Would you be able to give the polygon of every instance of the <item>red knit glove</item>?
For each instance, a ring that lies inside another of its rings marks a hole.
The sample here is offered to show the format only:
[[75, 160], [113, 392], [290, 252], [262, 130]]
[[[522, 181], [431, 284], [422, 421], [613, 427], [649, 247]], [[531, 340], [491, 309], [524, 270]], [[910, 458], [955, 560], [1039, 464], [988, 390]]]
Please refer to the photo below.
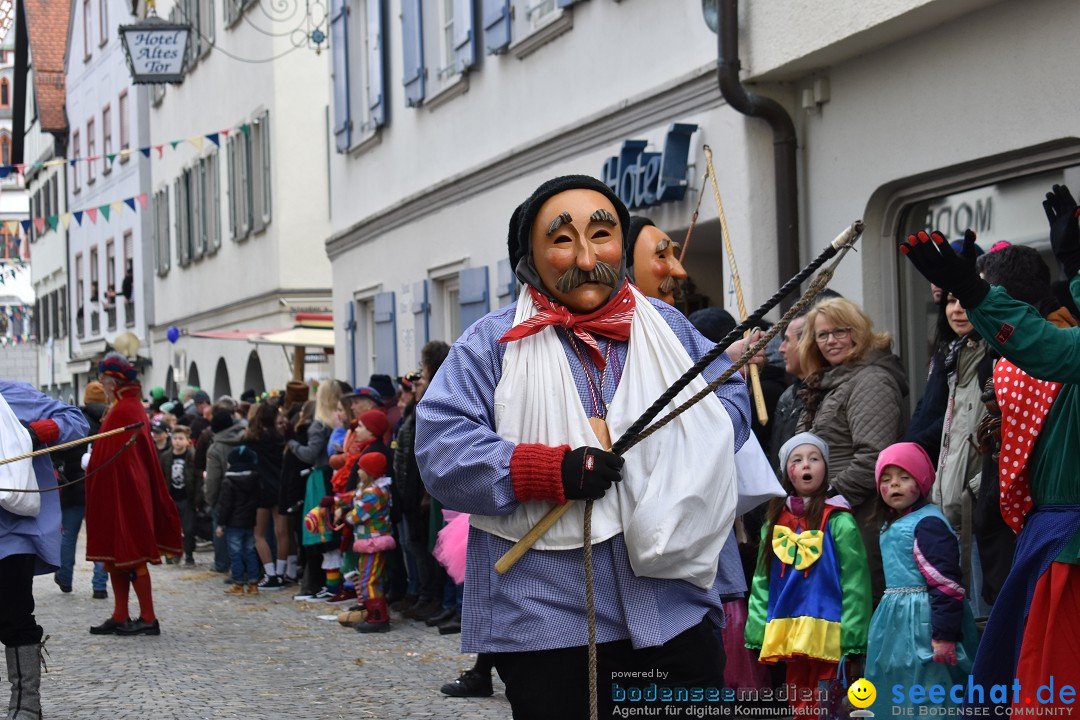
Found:
[[955, 665], [957, 664], [956, 642], [952, 641], [948, 641], [932, 640], [932, 647], [933, 653], [932, 662], [937, 663]]
[[59, 439], [60, 433], [59, 426], [52, 420], [46, 419], [44, 420], [39, 420], [24, 424], [30, 435], [34, 447], [37, 448], [55, 443]]
[[559, 504], [566, 503], [562, 478], [562, 461], [571, 448], [567, 445], [552, 447], [541, 444], [523, 444], [516, 445], [510, 460], [510, 473], [516, 499], [520, 502], [543, 500]]

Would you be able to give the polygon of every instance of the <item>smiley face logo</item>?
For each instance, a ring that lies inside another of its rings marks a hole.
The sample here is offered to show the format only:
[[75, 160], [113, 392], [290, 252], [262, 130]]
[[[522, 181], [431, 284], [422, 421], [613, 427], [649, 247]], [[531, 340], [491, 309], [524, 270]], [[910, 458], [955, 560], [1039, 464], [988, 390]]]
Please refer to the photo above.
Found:
[[876, 700], [876, 688], [870, 681], [864, 678], [863, 677], [851, 684], [848, 690], [848, 698], [852, 705], [861, 709], [869, 707]]

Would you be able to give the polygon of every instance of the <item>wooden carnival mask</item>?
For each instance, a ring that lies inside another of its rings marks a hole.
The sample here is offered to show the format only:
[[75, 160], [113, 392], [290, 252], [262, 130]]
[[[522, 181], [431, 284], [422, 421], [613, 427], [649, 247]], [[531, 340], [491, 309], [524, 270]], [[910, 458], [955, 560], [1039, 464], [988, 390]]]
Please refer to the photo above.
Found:
[[660, 229], [652, 225], [646, 225], [639, 232], [632, 250], [635, 283], [644, 295], [659, 299], [669, 304], [674, 304], [679, 282], [687, 278], [687, 273], [678, 258], [680, 245], [676, 243]]
[[558, 302], [573, 312], [590, 313], [602, 307], [622, 281], [621, 273], [623, 234], [615, 207], [604, 194], [590, 189], [574, 189], [557, 193], [542, 204], [531, 226], [531, 243], [533, 264], [547, 292]]

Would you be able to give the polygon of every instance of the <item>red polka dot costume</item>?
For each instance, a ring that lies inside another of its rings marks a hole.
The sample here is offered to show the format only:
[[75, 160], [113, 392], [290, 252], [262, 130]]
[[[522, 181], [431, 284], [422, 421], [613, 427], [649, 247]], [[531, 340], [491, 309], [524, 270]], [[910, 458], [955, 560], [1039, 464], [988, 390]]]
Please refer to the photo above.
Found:
[[1029, 472], [1028, 462], [1034, 445], [1040, 434], [1044, 423], [1062, 384], [1034, 379], [1003, 357], [997, 364], [994, 371], [994, 388], [997, 401], [1002, 413], [1001, 436], [1001, 450], [999, 460], [1000, 506], [1003, 519], [1016, 533], [1020, 532], [1027, 514], [1033, 506], [1028, 476]]

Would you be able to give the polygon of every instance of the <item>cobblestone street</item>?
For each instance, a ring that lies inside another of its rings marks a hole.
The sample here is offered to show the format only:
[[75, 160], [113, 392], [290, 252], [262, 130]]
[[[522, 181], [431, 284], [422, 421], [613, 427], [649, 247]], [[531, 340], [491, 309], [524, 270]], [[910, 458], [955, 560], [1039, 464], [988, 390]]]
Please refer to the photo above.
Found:
[[[92, 636], [87, 629], [110, 615], [113, 600], [91, 598], [90, 564], [77, 562], [72, 594], [62, 594], [49, 574], [35, 581], [36, 617], [48, 636], [48, 673], [42, 679], [44, 716], [51, 720], [75, 718], [306, 718], [508, 718], [511, 712], [496, 674], [494, 697], [477, 699], [448, 698], [438, 688], [472, 665], [475, 656], [460, 654], [458, 635], [440, 636], [436, 629], [395, 616], [391, 633], [364, 636], [318, 616], [333, 614], [343, 607], [293, 601], [291, 589], [249, 597], [224, 596], [223, 576], [206, 570], [211, 556], [200, 552], [195, 568], [162, 565], [152, 568], [156, 610], [163, 629], [160, 637]], [[137, 598], [131, 593], [131, 612], [137, 614]]]

